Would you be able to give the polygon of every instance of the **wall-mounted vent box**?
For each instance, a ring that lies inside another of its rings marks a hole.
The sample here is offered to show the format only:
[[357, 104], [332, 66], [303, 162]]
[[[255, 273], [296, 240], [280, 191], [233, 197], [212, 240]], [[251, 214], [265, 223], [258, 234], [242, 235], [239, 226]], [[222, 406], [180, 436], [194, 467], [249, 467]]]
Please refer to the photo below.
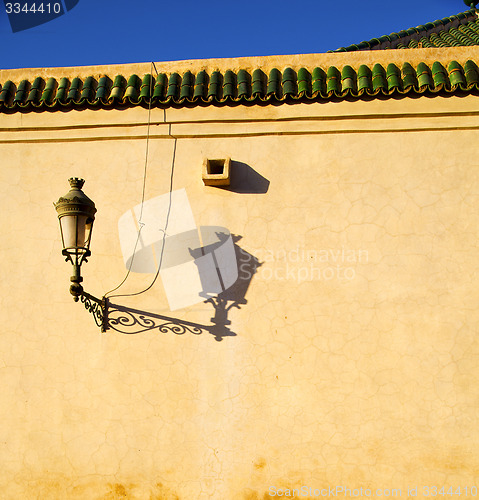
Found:
[[203, 163], [202, 179], [205, 185], [210, 186], [226, 186], [230, 185], [231, 160], [229, 157], [224, 159], [210, 159], [206, 158]]

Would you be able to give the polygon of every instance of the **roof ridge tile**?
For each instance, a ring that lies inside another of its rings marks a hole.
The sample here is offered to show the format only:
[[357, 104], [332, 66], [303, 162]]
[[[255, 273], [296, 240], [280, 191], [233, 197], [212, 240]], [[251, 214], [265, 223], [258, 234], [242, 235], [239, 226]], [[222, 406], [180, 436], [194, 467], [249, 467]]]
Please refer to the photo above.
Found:
[[[429, 39], [433, 34], [441, 35], [461, 26], [472, 25], [475, 29], [479, 29], [475, 25], [478, 18], [475, 10], [472, 9], [467, 11], [441, 19], [394, 33], [373, 38], [367, 41], [363, 41], [358, 44], [352, 44], [346, 47], [342, 47], [327, 52], [345, 52], [367, 50], [377, 50], [395, 48], [414, 48], [435, 46]], [[473, 39], [472, 43], [466, 36], [463, 40], [458, 40], [451, 35], [452, 38], [445, 41], [446, 46], [478, 45], [479, 43]], [[421, 41], [424, 37], [427, 41]]]
[[404, 62], [400, 68], [397, 63], [367, 65], [362, 63], [357, 70], [352, 65], [307, 68], [303, 66], [297, 71], [287, 66], [282, 72], [277, 68], [272, 68], [267, 76], [261, 67], [250, 71], [241, 69], [236, 72], [229, 70], [223, 72], [201, 70], [195, 76], [189, 69], [182, 74], [173, 71], [169, 77], [164, 73], [160, 73], [154, 78], [149, 72], [140, 79], [135, 73], [129, 76], [117, 75], [112, 80], [107, 74], [99, 77], [89, 76], [83, 79], [76, 77], [70, 82], [65, 76], [60, 79], [35, 77], [32, 83], [24, 78], [17, 86], [9, 80], [0, 85], [0, 113], [33, 109], [70, 109], [128, 107], [149, 103], [153, 106], [192, 105], [204, 103], [215, 104], [230, 102], [242, 103], [283, 102], [298, 102], [306, 100], [334, 100], [353, 97], [401, 94], [419, 95], [442, 92], [452, 93], [475, 92], [479, 83], [479, 70], [475, 62], [469, 60], [463, 65], [455, 60], [447, 62], [436, 61], [431, 64], [420, 62], [415, 69], [409, 62]]

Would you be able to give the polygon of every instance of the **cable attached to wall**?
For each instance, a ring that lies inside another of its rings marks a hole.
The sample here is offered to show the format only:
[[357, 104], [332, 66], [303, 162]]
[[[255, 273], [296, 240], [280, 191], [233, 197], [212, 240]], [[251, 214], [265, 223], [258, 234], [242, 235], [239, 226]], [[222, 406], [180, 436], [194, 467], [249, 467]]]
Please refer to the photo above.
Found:
[[[139, 228], [137, 237], [129, 267], [124, 278], [118, 286], [104, 294], [104, 299], [111, 293], [120, 288], [127, 280], [131, 272], [136, 251], [140, 238], [142, 229], [145, 225], [142, 221], [146, 184], [149, 150], [149, 142], [151, 119], [151, 105], [153, 93], [153, 83], [150, 79], [150, 90], [148, 108], [148, 118], [146, 144], [145, 157], [141, 203], [140, 214], [138, 221]], [[163, 235], [162, 244], [159, 261], [156, 273], [150, 285], [142, 291], [128, 294], [117, 294], [109, 296], [109, 298], [116, 297], [123, 297], [139, 295], [147, 291], [152, 288], [158, 277], [161, 268], [169, 219], [171, 210], [175, 160], [176, 156], [177, 138], [171, 134], [171, 124], [169, 124], [168, 131], [168, 135], [174, 140], [174, 144], [171, 165], [169, 193], [169, 202]], [[151, 61], [150, 74], [153, 79], [153, 67], [158, 77], [158, 72], [155, 64]], [[164, 123], [166, 123], [166, 109], [164, 109]]]

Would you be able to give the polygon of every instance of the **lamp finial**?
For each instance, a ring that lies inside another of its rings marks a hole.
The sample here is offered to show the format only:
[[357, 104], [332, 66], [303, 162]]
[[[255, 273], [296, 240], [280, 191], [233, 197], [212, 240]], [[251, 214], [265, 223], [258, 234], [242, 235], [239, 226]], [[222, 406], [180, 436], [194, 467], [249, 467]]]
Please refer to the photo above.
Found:
[[479, 3], [477, 0], [464, 0], [464, 2], [470, 9], [475, 10], [476, 5]]
[[69, 179], [69, 182], [72, 189], [76, 189], [81, 190], [85, 182], [85, 180], [77, 177], [73, 177]]

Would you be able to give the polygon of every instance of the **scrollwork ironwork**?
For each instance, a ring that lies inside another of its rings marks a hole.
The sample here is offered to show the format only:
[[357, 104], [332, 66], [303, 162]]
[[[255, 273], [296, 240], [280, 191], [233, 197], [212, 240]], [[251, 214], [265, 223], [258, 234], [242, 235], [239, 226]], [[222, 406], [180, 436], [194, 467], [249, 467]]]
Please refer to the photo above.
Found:
[[187, 333], [198, 335], [208, 330], [207, 328], [193, 323], [181, 321], [176, 319], [154, 314], [150, 314], [146, 315], [145, 312], [114, 305], [110, 303], [108, 311], [108, 327], [121, 333], [128, 334], [136, 334], [157, 329], [162, 333], [173, 333], [179, 335]]
[[93, 315], [96, 325], [100, 327], [103, 333], [105, 331], [106, 309], [106, 304], [105, 300], [101, 300], [83, 291], [80, 296], [80, 300], [84, 305], [85, 309]]
[[202, 333], [202, 329], [196, 326], [181, 324], [183, 323], [173, 323], [171, 322], [163, 324], [159, 327], [159, 331], [163, 333], [167, 333], [171, 332], [178, 335], [182, 335], [188, 332], [193, 334], [198, 335]]

